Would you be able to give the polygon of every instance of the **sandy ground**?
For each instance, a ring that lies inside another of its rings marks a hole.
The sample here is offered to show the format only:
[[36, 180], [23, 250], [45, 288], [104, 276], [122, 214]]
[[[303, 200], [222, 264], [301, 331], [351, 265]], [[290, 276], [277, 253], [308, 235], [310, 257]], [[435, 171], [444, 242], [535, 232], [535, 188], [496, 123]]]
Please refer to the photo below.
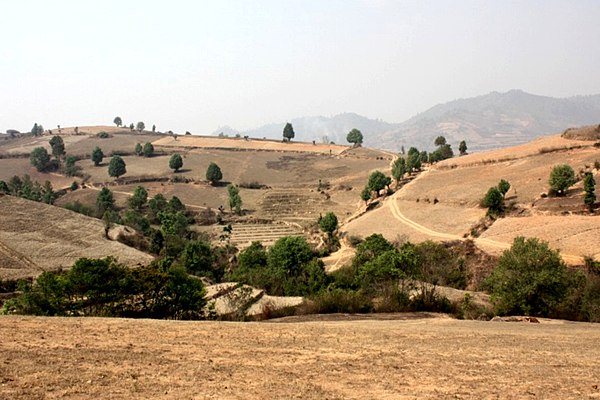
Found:
[[443, 399], [569, 399], [600, 398], [600, 375], [597, 368], [600, 355], [600, 330], [597, 325], [544, 320], [539, 324], [497, 322], [459, 321], [437, 316], [428, 318], [418, 315], [396, 315], [394, 320], [358, 320], [341, 316], [327, 319], [315, 318], [310, 322], [254, 323], [192, 322], [83, 318], [0, 317], [0, 399], [85, 399], [100, 398], [123, 399], [411, 399], [420, 398]]

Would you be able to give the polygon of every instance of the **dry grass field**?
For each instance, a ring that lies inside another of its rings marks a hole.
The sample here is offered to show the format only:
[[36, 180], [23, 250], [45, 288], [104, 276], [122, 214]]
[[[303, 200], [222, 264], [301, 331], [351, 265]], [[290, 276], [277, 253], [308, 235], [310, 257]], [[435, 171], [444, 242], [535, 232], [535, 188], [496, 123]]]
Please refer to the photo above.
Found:
[[5, 260], [19, 258], [21, 262], [0, 264], [0, 276], [4, 279], [15, 279], [39, 275], [43, 271], [70, 267], [80, 257], [102, 258], [110, 255], [118, 258], [120, 262], [132, 266], [149, 263], [153, 258], [149, 255], [115, 241], [105, 239], [103, 222], [97, 219], [87, 217], [64, 209], [9, 196], [0, 196], [0, 249], [0, 253], [7, 255]]
[[600, 330], [592, 324], [542, 320], [540, 324], [495, 322], [463, 321], [425, 314], [402, 314], [389, 317], [396, 320], [380, 320], [387, 317], [315, 316], [308, 322], [257, 323], [184, 322], [149, 320], [78, 318], [0, 317], [0, 347], [0, 399], [85, 399], [100, 398], [123, 399], [394, 399], [591, 399], [600, 397], [597, 361], [600, 356]]

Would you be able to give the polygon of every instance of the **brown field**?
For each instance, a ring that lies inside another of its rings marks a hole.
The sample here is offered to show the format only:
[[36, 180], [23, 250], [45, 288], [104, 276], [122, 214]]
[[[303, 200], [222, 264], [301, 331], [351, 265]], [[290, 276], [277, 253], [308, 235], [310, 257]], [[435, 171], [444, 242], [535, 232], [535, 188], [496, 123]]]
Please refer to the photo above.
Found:
[[83, 318], [0, 317], [0, 355], [0, 399], [89, 399], [94, 398], [135, 399], [210, 399], [412, 399], [417, 398], [440, 399], [591, 399], [600, 397], [597, 361], [600, 356], [600, 330], [592, 324], [545, 320], [538, 324], [497, 322], [463, 321], [425, 314], [402, 314], [391, 316], [396, 320], [380, 320], [386, 317], [314, 316], [310, 322], [252, 323], [194, 322]]
[[105, 239], [103, 222], [97, 219], [87, 217], [64, 209], [9, 196], [0, 196], [0, 256], [4, 259], [21, 259], [18, 263], [0, 264], [0, 276], [4, 279], [15, 279], [39, 275], [43, 271], [68, 268], [78, 259], [82, 257], [100, 258], [108, 256], [115, 256], [124, 264], [132, 266], [140, 264], [144, 265], [153, 260], [151, 256], [112, 240]]
[[[583, 202], [581, 181], [573, 186], [563, 198], [542, 198], [540, 194], [548, 192], [548, 179], [553, 165], [565, 163], [570, 165], [577, 171], [592, 170], [595, 161], [600, 159], [600, 154], [590, 141], [577, 141], [555, 136], [541, 139], [525, 145], [445, 160], [424, 172], [383, 203], [383, 208], [368, 213], [344, 226], [342, 230], [354, 235], [367, 236], [372, 233], [382, 233], [389, 239], [403, 237], [416, 242], [427, 239], [440, 240], [458, 239], [471, 233], [471, 229], [486, 213], [478, 204], [490, 186], [494, 186], [502, 179], [508, 180], [512, 186], [507, 194], [506, 203], [517, 207], [517, 213], [526, 217], [500, 219], [476, 242], [481, 248], [496, 254], [510, 246], [516, 235], [534, 236], [550, 242], [551, 246], [562, 250], [566, 261], [572, 264], [581, 264], [583, 255], [600, 255], [597, 238], [600, 225], [596, 217], [587, 216]], [[598, 181], [598, 171], [593, 170]], [[552, 152], [546, 149], [561, 149]], [[581, 214], [576, 217], [572, 213]]]

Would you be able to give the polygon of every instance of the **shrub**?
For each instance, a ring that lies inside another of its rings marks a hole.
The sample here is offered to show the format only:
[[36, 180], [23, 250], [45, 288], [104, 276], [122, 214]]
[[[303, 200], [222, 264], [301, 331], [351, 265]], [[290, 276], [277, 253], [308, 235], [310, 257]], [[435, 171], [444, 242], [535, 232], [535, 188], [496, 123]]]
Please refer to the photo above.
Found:
[[574, 169], [567, 164], [555, 165], [552, 170], [550, 175], [549, 182], [550, 188], [552, 193], [559, 195], [564, 195], [567, 189], [571, 186], [576, 182]]

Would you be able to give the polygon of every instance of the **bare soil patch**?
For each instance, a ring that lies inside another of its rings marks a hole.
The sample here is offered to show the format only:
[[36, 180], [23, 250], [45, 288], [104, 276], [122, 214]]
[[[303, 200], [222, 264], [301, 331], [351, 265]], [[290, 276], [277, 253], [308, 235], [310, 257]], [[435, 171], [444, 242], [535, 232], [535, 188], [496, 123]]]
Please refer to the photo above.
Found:
[[81, 318], [0, 317], [0, 336], [11, 340], [0, 340], [0, 397], [9, 399], [56, 398], [80, 399], [103, 398], [121, 399], [140, 398], [180, 399], [185, 398], [258, 399], [392, 399], [427, 398], [435, 399], [530, 398], [575, 399], [600, 397], [597, 361], [600, 356], [600, 330], [592, 324], [542, 320], [540, 324], [496, 322], [461, 321], [444, 318], [416, 318], [411, 316], [397, 320], [318, 320], [300, 323], [233, 323]]

